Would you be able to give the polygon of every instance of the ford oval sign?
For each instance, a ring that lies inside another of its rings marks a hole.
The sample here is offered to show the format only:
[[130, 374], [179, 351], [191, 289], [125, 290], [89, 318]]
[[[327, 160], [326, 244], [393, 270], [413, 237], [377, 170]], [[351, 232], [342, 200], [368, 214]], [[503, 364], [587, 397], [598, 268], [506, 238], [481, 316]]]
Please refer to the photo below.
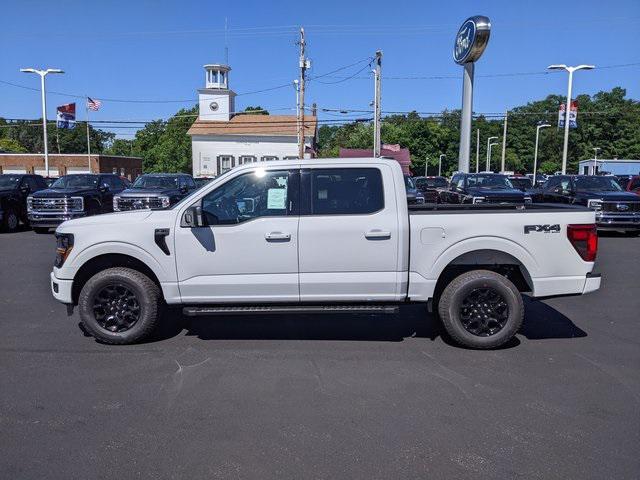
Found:
[[484, 51], [488, 42], [490, 33], [490, 22], [488, 17], [482, 16], [476, 16], [468, 18], [462, 25], [456, 36], [453, 53], [454, 61], [459, 64], [463, 64], [477, 61]]

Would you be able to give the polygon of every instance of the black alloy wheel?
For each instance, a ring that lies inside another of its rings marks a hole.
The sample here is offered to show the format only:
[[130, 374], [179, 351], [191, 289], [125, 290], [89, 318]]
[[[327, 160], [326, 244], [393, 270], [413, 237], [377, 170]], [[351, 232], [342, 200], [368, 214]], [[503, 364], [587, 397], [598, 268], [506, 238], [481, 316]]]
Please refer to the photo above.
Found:
[[106, 330], [118, 333], [126, 331], [133, 327], [139, 319], [141, 308], [135, 293], [122, 283], [114, 283], [103, 287], [94, 295], [93, 304], [93, 311], [96, 320], [99, 325]]
[[474, 335], [482, 337], [488, 337], [494, 335], [503, 329], [509, 317], [509, 307], [503, 296], [496, 290], [492, 288], [476, 288], [463, 298], [459, 310], [460, 319], [463, 326], [466, 330]]

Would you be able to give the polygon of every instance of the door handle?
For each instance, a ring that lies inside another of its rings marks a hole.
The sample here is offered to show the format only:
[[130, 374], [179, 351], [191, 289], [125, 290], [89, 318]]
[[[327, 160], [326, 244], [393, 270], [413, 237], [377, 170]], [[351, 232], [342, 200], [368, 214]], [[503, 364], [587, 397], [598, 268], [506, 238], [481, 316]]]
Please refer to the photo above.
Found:
[[376, 229], [369, 231], [365, 233], [365, 238], [372, 240], [388, 239], [391, 238], [391, 232], [389, 231], [384, 231]]
[[268, 241], [290, 241], [291, 237], [291, 235], [287, 233], [279, 232], [271, 232], [266, 234], [265, 235], [265, 239]]

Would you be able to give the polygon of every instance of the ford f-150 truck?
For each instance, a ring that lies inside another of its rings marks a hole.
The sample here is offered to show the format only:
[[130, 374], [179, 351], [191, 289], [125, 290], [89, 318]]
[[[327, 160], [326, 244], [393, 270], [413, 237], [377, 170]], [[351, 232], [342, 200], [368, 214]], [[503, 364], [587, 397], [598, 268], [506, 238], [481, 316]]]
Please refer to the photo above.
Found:
[[421, 301], [437, 311], [449, 335], [461, 345], [476, 348], [493, 348], [511, 339], [522, 325], [524, 312], [521, 291], [539, 297], [588, 293], [599, 288], [600, 276], [592, 273], [597, 249], [594, 211], [584, 207], [532, 205], [429, 205], [408, 207], [404, 180], [400, 165], [391, 159], [291, 159], [258, 167], [252, 163], [232, 169], [166, 210], [150, 210], [123, 212], [66, 221], [57, 228], [57, 251], [50, 284], [55, 298], [67, 305], [70, 315], [77, 304], [85, 329], [99, 341], [112, 344], [126, 344], [143, 340], [158, 326], [160, 310], [166, 305], [182, 305], [184, 315], [197, 315], [299, 312], [396, 312], [401, 304]]

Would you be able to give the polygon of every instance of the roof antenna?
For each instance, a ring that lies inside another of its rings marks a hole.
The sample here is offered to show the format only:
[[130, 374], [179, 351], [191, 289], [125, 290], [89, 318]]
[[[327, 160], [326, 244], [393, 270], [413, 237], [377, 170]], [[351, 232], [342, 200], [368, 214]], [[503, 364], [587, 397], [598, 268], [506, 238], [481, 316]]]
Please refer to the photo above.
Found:
[[227, 17], [225, 17], [225, 29], [224, 33], [225, 43], [225, 65], [229, 65], [228, 50], [228, 24]]

